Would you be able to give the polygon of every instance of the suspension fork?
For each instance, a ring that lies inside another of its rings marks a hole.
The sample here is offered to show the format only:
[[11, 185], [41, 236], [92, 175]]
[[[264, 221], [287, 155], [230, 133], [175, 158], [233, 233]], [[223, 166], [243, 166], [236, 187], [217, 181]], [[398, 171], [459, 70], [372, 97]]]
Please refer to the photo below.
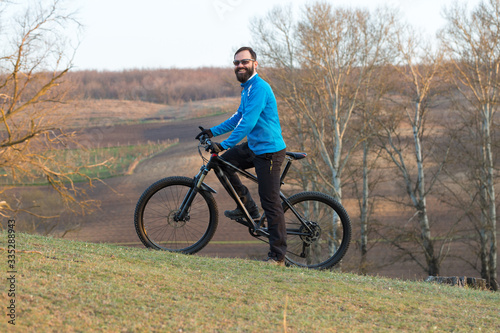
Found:
[[193, 185], [187, 193], [182, 202], [179, 209], [178, 213], [175, 214], [174, 219], [176, 221], [183, 221], [186, 217], [193, 201], [196, 195], [200, 190], [203, 186], [203, 182], [205, 178], [210, 170], [207, 166], [203, 165], [200, 169], [199, 173], [195, 176], [193, 181]]

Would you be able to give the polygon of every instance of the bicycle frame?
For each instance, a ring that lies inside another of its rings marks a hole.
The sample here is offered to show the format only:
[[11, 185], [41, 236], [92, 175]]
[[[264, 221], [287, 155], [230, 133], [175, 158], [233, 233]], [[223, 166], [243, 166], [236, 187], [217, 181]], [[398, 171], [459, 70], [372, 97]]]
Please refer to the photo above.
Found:
[[[246, 178], [256, 183], [258, 182], [257, 177], [250, 173], [237, 167], [226, 161], [217, 154], [212, 154], [208, 162], [200, 168], [200, 170], [193, 180], [195, 185], [191, 189], [186, 195], [182, 203], [178, 213], [175, 219], [179, 221], [185, 218], [193, 201], [196, 194], [200, 191], [208, 191], [214, 193], [217, 192], [203, 182], [208, 173], [213, 170], [224, 188], [235, 202], [240, 209], [244, 212], [246, 222], [250, 232], [254, 236], [270, 236], [266, 229], [262, 227], [265, 215], [256, 221], [252, 218], [230, 182], [224, 170], [226, 168], [234, 171]], [[313, 232], [304, 219], [294, 208], [289, 202], [283, 193], [280, 190], [280, 197], [282, 200], [295, 215], [308, 232]], [[291, 156], [286, 156], [287, 161], [280, 177], [281, 186], [284, 184], [284, 179], [290, 168], [293, 160]], [[307, 236], [307, 233], [301, 232], [297, 229], [287, 229], [288, 234], [302, 235]]]

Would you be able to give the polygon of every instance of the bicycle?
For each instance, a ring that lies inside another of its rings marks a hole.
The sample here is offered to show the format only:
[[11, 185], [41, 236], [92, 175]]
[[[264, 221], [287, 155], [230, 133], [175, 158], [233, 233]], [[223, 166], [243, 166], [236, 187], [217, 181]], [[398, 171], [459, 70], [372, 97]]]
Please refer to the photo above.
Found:
[[[257, 182], [256, 176], [229, 163], [217, 154], [212, 153], [209, 159], [203, 156], [201, 149], [207, 150], [211, 143], [209, 137], [204, 135], [199, 138], [198, 151], [204, 163], [194, 178], [178, 176], [164, 178], [154, 183], [146, 189], [139, 199], [135, 209], [134, 220], [136, 231], [142, 243], [149, 248], [187, 254], [193, 254], [204, 248], [213, 237], [218, 225], [218, 208], [213, 195], [217, 192], [203, 181], [212, 169], [226, 191], [246, 216], [235, 221], [246, 226], [252, 236], [264, 241], [269, 235], [265, 226], [265, 213], [257, 220], [252, 219], [227, 177], [224, 169], [230, 168], [253, 182]], [[351, 225], [349, 217], [343, 206], [331, 196], [318, 192], [309, 191], [295, 194], [287, 198], [281, 191], [280, 195], [285, 214], [288, 250], [284, 262], [289, 265], [318, 269], [325, 269], [333, 267], [341, 261], [349, 247], [351, 236]], [[286, 163], [280, 176], [282, 186], [293, 161], [305, 158], [306, 153], [286, 152]]]

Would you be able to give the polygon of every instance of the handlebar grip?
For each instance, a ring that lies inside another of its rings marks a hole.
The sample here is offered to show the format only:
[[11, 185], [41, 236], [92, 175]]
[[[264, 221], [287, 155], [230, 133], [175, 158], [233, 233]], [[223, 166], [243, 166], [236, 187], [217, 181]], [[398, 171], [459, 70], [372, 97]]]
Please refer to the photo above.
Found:
[[200, 143], [200, 144], [205, 145], [207, 146], [211, 144], [211, 141], [208, 135], [204, 134], [205, 135], [201, 135], [199, 139]]

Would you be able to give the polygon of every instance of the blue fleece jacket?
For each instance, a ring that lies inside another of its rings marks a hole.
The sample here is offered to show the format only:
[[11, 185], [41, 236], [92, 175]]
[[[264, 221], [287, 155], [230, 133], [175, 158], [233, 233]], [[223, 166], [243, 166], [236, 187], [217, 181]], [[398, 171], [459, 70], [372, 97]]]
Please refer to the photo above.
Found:
[[256, 74], [246, 82], [241, 84], [243, 88], [241, 94], [241, 102], [237, 112], [221, 124], [210, 129], [213, 135], [217, 136], [232, 131], [231, 135], [225, 140], [220, 143], [226, 149], [233, 147], [247, 136], [249, 148], [257, 155], [277, 152], [287, 147], [282, 136], [280, 123], [278, 115], [276, 99], [272, 90], [269, 84]]

